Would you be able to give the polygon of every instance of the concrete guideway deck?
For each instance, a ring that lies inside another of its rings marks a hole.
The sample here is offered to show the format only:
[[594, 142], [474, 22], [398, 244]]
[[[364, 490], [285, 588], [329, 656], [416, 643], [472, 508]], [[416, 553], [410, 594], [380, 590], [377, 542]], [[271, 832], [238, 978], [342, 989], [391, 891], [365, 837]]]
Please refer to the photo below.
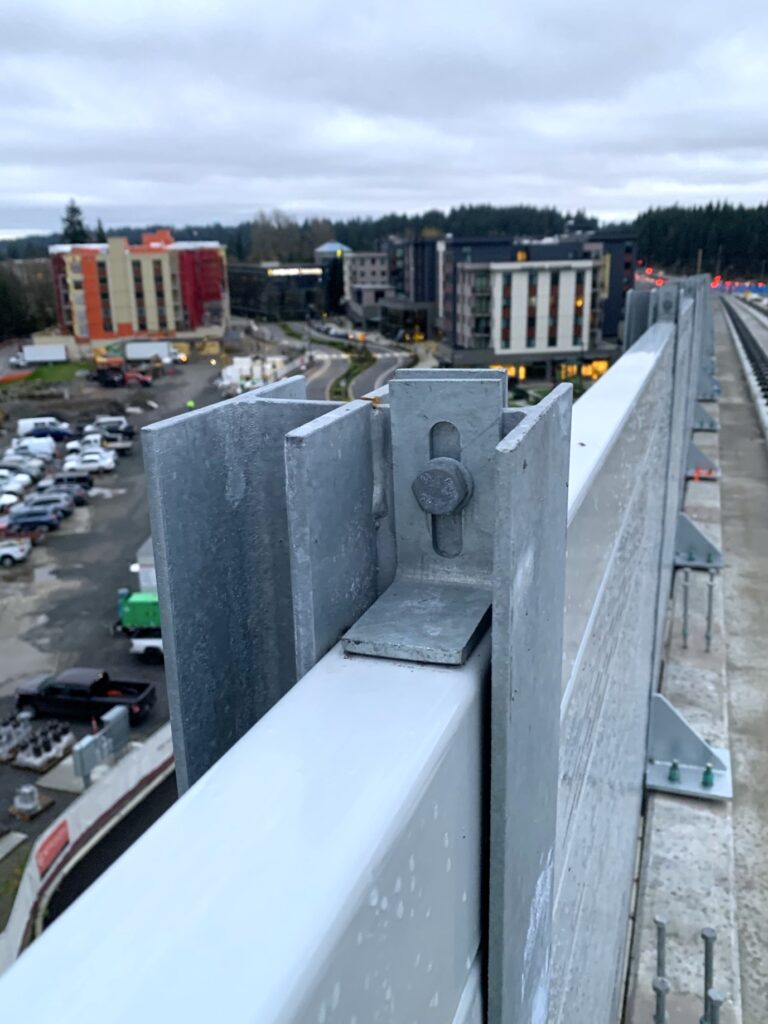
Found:
[[734, 777], [734, 801], [723, 804], [649, 793], [626, 1018], [629, 1024], [652, 1019], [654, 1000], [652, 984], [656, 969], [656, 914], [667, 919], [667, 973], [671, 989], [667, 1004], [670, 1021], [697, 1020], [703, 1011], [703, 926], [716, 928], [714, 984], [728, 997], [721, 1011], [722, 1024], [765, 1024], [768, 1017], [765, 923], [768, 918], [768, 688], [765, 681], [768, 662], [765, 585], [768, 574], [768, 451], [732, 339], [717, 303], [715, 313], [718, 372], [722, 388], [721, 402], [706, 407], [720, 422], [720, 434], [694, 434], [694, 442], [722, 468], [722, 480], [688, 483], [685, 507], [711, 539], [722, 546], [726, 567], [715, 580], [712, 647], [706, 653], [707, 574], [691, 572], [688, 648], [683, 648], [682, 573], [678, 571], [670, 612], [662, 691], [708, 741], [730, 747]]
[[720, 406], [722, 485], [722, 529], [726, 555], [724, 586], [731, 756], [733, 761], [735, 791], [733, 812], [735, 849], [736, 892], [744, 1024], [764, 1024], [768, 1019], [768, 847], [768, 622], [766, 591], [768, 576], [768, 450], [741, 367], [720, 313], [716, 315], [718, 369], [722, 387]]

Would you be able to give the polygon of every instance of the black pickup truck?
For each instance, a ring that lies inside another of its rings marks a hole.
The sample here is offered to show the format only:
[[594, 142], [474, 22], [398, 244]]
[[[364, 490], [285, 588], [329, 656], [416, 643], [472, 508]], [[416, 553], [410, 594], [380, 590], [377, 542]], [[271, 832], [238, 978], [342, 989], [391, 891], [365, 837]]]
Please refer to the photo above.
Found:
[[53, 676], [41, 676], [31, 678], [16, 690], [16, 703], [18, 711], [29, 710], [38, 715], [65, 718], [90, 720], [101, 716], [115, 706], [127, 706], [131, 724], [136, 724], [144, 718], [155, 704], [156, 696], [154, 684], [112, 679], [103, 669], [79, 667], [66, 670]]

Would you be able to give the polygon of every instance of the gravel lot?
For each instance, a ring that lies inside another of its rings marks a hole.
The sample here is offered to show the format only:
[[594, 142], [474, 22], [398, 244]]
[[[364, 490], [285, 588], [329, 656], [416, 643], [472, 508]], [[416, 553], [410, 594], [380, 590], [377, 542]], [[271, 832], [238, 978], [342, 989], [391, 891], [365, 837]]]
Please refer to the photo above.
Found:
[[[111, 627], [116, 617], [116, 594], [119, 587], [136, 588], [138, 578], [128, 571], [138, 549], [150, 533], [140, 442], [138, 438], [131, 455], [120, 458], [115, 472], [97, 478], [90, 504], [80, 508], [38, 547], [23, 565], [0, 573], [0, 719], [14, 711], [14, 689], [26, 676], [78, 666], [103, 667], [117, 678], [153, 681], [157, 685], [158, 701], [150, 716], [134, 732], [136, 739], [153, 731], [168, 719], [168, 709], [162, 665], [146, 664], [128, 653], [128, 639], [112, 637]], [[152, 388], [138, 392], [104, 391], [105, 401], [114, 398], [142, 403], [148, 397], [159, 404], [159, 408], [130, 416], [137, 428], [182, 411], [187, 400], [193, 397], [199, 406], [218, 400], [212, 384], [214, 372], [207, 362], [186, 366], [181, 374], [157, 381]], [[9, 827], [34, 837], [52, 821], [73, 798], [70, 794], [50, 790], [56, 803], [28, 824], [20, 824], [7, 813], [16, 789], [22, 782], [38, 780], [36, 773], [0, 764], [0, 832]], [[7, 447], [8, 429], [0, 440]]]

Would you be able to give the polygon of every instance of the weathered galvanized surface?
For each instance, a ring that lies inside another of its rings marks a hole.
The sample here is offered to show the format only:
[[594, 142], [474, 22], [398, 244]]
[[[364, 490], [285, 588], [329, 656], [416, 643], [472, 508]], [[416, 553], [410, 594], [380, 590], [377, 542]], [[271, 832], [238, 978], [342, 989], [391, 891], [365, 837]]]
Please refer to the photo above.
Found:
[[[490, 659], [490, 638], [486, 637], [463, 667], [453, 668], [344, 656], [338, 646], [316, 666], [33, 945], [2, 979], [0, 1001], [11, 1019], [72, 1024], [94, 1019], [94, 996], [121, 991], [109, 1005], [110, 1024], [133, 1024], [137, 1021], [246, 1024], [431, 1020], [479, 1024], [482, 998], [477, 960], [483, 925], [483, 769], [481, 741]], [[98, 937], [91, 943], [70, 940], [74, 934]]]
[[[298, 1021], [330, 1019], [475, 1019], [480, 1015], [478, 948], [482, 962], [483, 887], [489, 866], [483, 855], [488, 759], [482, 724], [489, 638], [484, 635], [466, 665], [457, 668], [345, 655], [336, 646], [41, 941], [10, 977], [10, 996], [35, 989], [30, 979], [60, 968], [72, 930], [112, 934], [131, 957], [116, 964], [108, 941], [68, 966], [55, 990], [56, 1005], [74, 1020], [86, 971], [111, 986], [128, 971], [170, 1016], [184, 1003], [189, 1021], [223, 1013], [231, 1020]], [[655, 296], [652, 313], [658, 321], [575, 406], [571, 441], [558, 797], [549, 1024], [617, 1020], [643, 782], [647, 715], [657, 657], [658, 604], [665, 599], [665, 551], [683, 475], [689, 396], [673, 403], [672, 392], [698, 379], [698, 362], [681, 351], [664, 294]], [[193, 550], [204, 541], [191, 526], [190, 502], [204, 499], [183, 471], [177, 500], [174, 458], [188, 452], [194, 435], [169, 431], [169, 482], [157, 490], [164, 502], [157, 527], [165, 540], [157, 561], [193, 558], [193, 571], [178, 569], [178, 585], [200, 595], [197, 571], [211, 564]], [[220, 592], [221, 613], [215, 612], [216, 652], [249, 701], [246, 658], [229, 647], [232, 608], [243, 598], [251, 613], [275, 617], [274, 603], [233, 588]], [[228, 530], [210, 536], [211, 551], [229, 551], [232, 519], [247, 525], [233, 553], [260, 567], [247, 548], [253, 516], [217, 497]], [[525, 970], [519, 980], [522, 1005], [541, 1006], [535, 995], [545, 956], [537, 945], [525, 971], [526, 926], [517, 933]], [[519, 813], [519, 828], [545, 840], [551, 805], [538, 793]], [[151, 876], [151, 918], [121, 886], [136, 874]], [[513, 722], [522, 750], [535, 749], [539, 729], [551, 739], [552, 721]], [[372, 474], [373, 522], [388, 522], [387, 475]], [[683, 338], [706, 328], [706, 314], [691, 318], [689, 295], [673, 309]], [[252, 440], [236, 420], [215, 439], [225, 453]], [[186, 605], [180, 599], [163, 626], [193, 647], [199, 637], [175, 618]], [[187, 512], [184, 543], [174, 548], [167, 514]], [[53, 997], [37, 988], [31, 1016], [45, 1019]], [[522, 841], [521, 882], [530, 900], [530, 845]], [[145, 941], [183, 918], [172, 945]], [[268, 938], [244, 969], [243, 952], [254, 934]], [[373, 406], [382, 431], [371, 442], [385, 450], [386, 412]], [[474, 567], [480, 584], [489, 566], [484, 552]], [[236, 623], [237, 644], [252, 644], [251, 635]], [[411, 877], [416, 875], [413, 903], [401, 897]], [[118, 1011], [135, 1017], [138, 1005], [127, 1001]], [[550, 635], [553, 659], [561, 653], [556, 637]], [[478, 532], [495, 536], [495, 519]], [[222, 834], [228, 835], [226, 859], [221, 856]], [[223, 470], [216, 486], [228, 486]]]
[[294, 615], [297, 678], [301, 677], [336, 643], [340, 635], [359, 618], [377, 597], [377, 567], [376, 532], [373, 514], [374, 482], [371, 428], [372, 406], [362, 399], [340, 407], [289, 432], [285, 439], [285, 454], [289, 544]]
[[560, 743], [560, 778], [550, 1023], [569, 1024], [577, 1007], [579, 1020], [613, 1021], [618, 1019], [645, 762], [645, 743], [652, 664], [669, 439], [669, 414], [674, 356], [674, 324], [656, 324], [574, 407], [571, 448], [563, 692]]
[[497, 512], [492, 638], [490, 891], [489, 895], [488, 1024], [505, 1024], [512, 1021], [545, 1024], [550, 984], [550, 959], [556, 829], [565, 558], [571, 400], [571, 385], [561, 385], [528, 414], [497, 448], [496, 498]]
[[[494, 523], [494, 450], [501, 437], [507, 377], [497, 372], [484, 371], [456, 377], [452, 371], [406, 371], [389, 382], [397, 569], [395, 582], [345, 634], [343, 640], [346, 651], [377, 656], [428, 660], [450, 664], [461, 664], [478, 638], [490, 608]], [[448, 466], [454, 467], [455, 484], [464, 483], [460, 501], [447, 508], [428, 507], [445, 489], [445, 480], [435, 489], [436, 475]]]
[[332, 403], [304, 402], [304, 378], [292, 378], [231, 400], [146, 427], [142, 433], [147, 472], [170, 709], [179, 786], [184, 792], [296, 682], [284, 475], [284, 434], [335, 407]]

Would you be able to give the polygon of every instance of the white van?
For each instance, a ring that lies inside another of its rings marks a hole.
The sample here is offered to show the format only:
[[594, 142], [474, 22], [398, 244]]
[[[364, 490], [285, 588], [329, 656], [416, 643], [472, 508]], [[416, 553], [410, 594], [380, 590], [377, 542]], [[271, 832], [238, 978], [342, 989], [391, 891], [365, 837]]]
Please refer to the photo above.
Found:
[[69, 432], [70, 426], [69, 422], [59, 421], [56, 417], [48, 416], [40, 416], [31, 418], [23, 418], [18, 421], [16, 433], [18, 437], [23, 437], [37, 430], [45, 430], [50, 431], [53, 436], [64, 433]]
[[42, 458], [46, 461], [50, 461], [54, 456], [56, 452], [56, 443], [51, 436], [26, 436], [20, 439], [14, 439], [12, 446], [13, 450], [21, 454], [26, 454]]

